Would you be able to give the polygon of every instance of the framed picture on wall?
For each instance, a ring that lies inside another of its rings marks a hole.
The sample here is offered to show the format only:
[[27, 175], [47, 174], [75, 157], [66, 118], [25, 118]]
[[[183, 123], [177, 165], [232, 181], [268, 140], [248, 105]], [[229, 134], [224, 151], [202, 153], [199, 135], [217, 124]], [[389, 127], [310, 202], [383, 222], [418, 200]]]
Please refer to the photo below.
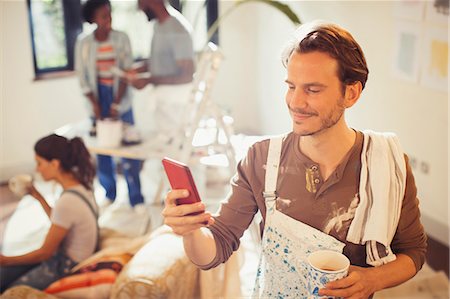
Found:
[[425, 86], [445, 92], [448, 92], [448, 60], [449, 52], [447, 30], [444, 28], [434, 27], [428, 26], [425, 31], [423, 42], [423, 51], [420, 81], [421, 85]]
[[395, 25], [394, 36], [393, 68], [392, 70], [394, 77], [415, 83], [418, 83], [421, 54], [421, 34], [422, 28], [418, 22], [397, 21]]

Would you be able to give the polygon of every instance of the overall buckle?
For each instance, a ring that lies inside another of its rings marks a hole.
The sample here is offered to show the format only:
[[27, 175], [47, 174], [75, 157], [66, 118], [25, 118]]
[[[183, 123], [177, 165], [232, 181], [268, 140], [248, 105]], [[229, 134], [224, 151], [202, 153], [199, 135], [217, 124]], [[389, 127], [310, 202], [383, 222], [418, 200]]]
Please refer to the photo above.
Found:
[[275, 199], [279, 196], [277, 196], [277, 192], [276, 191], [272, 191], [268, 192], [263, 191], [262, 194], [265, 199], [272, 198], [270, 199]]

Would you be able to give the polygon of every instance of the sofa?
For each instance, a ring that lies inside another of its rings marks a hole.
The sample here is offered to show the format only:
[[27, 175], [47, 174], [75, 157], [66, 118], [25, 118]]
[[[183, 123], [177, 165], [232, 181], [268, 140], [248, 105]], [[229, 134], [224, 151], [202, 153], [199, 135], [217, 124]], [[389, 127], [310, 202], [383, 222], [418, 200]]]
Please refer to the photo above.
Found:
[[174, 234], [169, 227], [163, 225], [150, 234], [136, 238], [117, 237], [102, 238], [102, 250], [78, 265], [72, 270], [73, 274], [53, 284], [45, 291], [41, 291], [25, 286], [17, 286], [9, 289], [0, 296], [1, 299], [20, 298], [46, 299], [69, 298], [92, 298], [99, 299], [104, 298], [119, 299], [162, 298], [174, 299], [183, 298], [242, 298], [241, 281], [239, 273], [244, 259], [243, 251], [239, 250], [223, 265], [208, 271], [201, 271], [189, 261], [184, 251], [182, 238]]

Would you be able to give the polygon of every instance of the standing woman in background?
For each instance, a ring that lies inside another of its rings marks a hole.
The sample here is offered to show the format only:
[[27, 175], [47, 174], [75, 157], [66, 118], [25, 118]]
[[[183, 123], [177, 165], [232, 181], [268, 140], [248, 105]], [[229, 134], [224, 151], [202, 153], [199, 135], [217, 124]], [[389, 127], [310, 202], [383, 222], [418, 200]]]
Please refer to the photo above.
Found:
[[36, 169], [45, 181], [54, 180], [63, 187], [63, 193], [52, 208], [34, 186], [30, 187], [29, 192], [39, 202], [51, 221], [51, 225], [43, 244], [40, 248], [20, 256], [0, 256], [1, 275], [0, 288], [1, 292], [14, 285], [26, 285], [43, 290], [53, 282], [67, 275], [72, 267], [93, 254], [97, 248], [99, 234], [97, 222], [98, 209], [95, 200], [93, 190], [93, 179], [95, 175], [95, 169], [91, 157], [82, 140], [77, 137], [70, 140], [58, 135], [53, 134], [40, 139], [35, 145], [35, 159], [37, 164]]
[[[111, 5], [109, 0], [88, 0], [83, 6], [82, 16], [86, 22], [98, 25], [92, 34], [78, 37], [75, 49], [75, 66], [83, 93], [89, 101], [91, 109], [91, 117], [95, 120], [106, 118], [119, 118], [125, 123], [133, 125], [134, 119], [130, 94], [126, 83], [112, 73], [112, 67], [116, 67], [125, 71], [131, 68], [133, 60], [130, 42], [127, 34], [112, 29]], [[116, 199], [116, 183], [114, 162], [111, 156], [97, 155], [97, 173], [100, 183], [106, 191], [107, 206]], [[122, 162], [124, 175], [128, 186], [130, 205], [134, 206], [144, 202], [141, 190], [139, 173], [141, 168], [142, 161], [122, 158]]]

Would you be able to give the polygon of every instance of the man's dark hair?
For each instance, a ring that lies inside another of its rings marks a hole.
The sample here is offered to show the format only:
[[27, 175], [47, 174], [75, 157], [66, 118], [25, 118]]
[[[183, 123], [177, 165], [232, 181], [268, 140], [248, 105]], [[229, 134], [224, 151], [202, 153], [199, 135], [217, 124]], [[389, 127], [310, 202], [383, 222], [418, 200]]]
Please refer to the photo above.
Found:
[[288, 64], [291, 54], [295, 51], [299, 53], [308, 53], [316, 51], [326, 53], [338, 61], [338, 76], [342, 84], [343, 92], [346, 85], [361, 82], [363, 90], [367, 80], [369, 71], [367, 65], [362, 49], [349, 32], [342, 28], [334, 24], [321, 22], [317, 22], [308, 23], [300, 26], [296, 32], [294, 37], [283, 50], [282, 59], [284, 66]]
[[84, 20], [89, 23], [93, 23], [93, 19], [95, 14], [95, 11], [99, 8], [105, 5], [107, 5], [111, 8], [110, 0], [89, 0], [84, 3], [84, 4], [82, 8], [82, 15]]

